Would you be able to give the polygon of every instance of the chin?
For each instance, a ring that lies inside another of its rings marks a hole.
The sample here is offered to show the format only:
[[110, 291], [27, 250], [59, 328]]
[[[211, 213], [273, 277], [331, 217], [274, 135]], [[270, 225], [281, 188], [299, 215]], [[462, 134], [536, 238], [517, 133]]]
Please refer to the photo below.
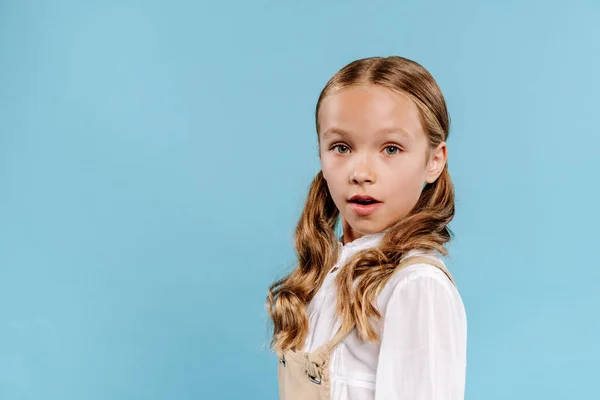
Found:
[[385, 228], [379, 226], [382, 225], [375, 222], [376, 221], [371, 221], [362, 219], [356, 220], [351, 220], [345, 219], [348, 221], [348, 225], [355, 231], [365, 235], [379, 232]]

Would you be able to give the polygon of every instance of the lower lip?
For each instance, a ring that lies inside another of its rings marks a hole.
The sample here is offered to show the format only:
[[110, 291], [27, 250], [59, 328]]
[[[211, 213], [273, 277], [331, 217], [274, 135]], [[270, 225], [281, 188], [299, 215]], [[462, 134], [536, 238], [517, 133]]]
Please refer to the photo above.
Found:
[[369, 204], [367, 205], [358, 204], [358, 203], [349, 202], [350, 205], [357, 214], [361, 216], [367, 216], [372, 214], [380, 207], [382, 203], [381, 202]]

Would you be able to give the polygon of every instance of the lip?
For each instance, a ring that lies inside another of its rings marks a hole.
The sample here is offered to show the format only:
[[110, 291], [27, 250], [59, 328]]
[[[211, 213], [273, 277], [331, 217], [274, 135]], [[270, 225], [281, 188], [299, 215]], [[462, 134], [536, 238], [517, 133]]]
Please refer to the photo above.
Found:
[[380, 202], [374, 203], [366, 205], [358, 204], [359, 203], [348, 202], [352, 209], [360, 216], [367, 216], [372, 214], [383, 204]]
[[347, 200], [352, 201], [358, 200], [369, 201], [374, 201], [379, 202], [379, 200], [372, 197], [368, 195], [354, 195], [354, 196]]

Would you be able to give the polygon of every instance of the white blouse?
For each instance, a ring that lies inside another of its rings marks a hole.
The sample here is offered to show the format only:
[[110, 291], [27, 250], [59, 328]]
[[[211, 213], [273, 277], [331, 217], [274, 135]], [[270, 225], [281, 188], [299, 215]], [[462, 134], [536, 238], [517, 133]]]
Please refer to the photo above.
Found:
[[[333, 400], [463, 400], [466, 374], [466, 358], [467, 324], [465, 310], [460, 294], [442, 270], [434, 266], [426, 264], [414, 264], [397, 271], [386, 284], [377, 299], [377, 307], [382, 316], [382, 330], [377, 330], [381, 340], [376, 342], [361, 342], [355, 329], [333, 352], [330, 367], [332, 381], [331, 396]], [[308, 306], [309, 331], [303, 350], [311, 352], [333, 338], [340, 326], [340, 321], [336, 316], [336, 290], [334, 282], [338, 269], [333, 268]], [[341, 247], [336, 267], [342, 266], [350, 256], [361, 250], [376, 246], [384, 235], [385, 231], [359, 238]], [[443, 262], [435, 251], [412, 250], [404, 256], [424, 255]]]

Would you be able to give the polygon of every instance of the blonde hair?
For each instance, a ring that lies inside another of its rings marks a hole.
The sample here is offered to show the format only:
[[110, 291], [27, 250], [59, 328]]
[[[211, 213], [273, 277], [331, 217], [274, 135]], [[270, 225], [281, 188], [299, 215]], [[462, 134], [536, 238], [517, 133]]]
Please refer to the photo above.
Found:
[[[388, 228], [378, 247], [357, 252], [341, 267], [335, 280], [338, 292], [337, 313], [341, 318], [343, 331], [356, 326], [359, 337], [363, 340], [378, 340], [379, 336], [372, 323], [382, 318], [374, 303], [381, 290], [391, 277], [403, 256], [412, 248], [434, 250], [443, 255], [448, 255], [444, 245], [451, 240], [452, 233], [447, 225], [453, 219], [455, 210], [453, 185], [446, 164], [439, 178], [434, 182], [425, 186], [416, 204], [406, 217]], [[266, 302], [268, 312], [273, 324], [272, 349], [302, 349], [308, 332], [308, 321], [306, 307], [322, 284], [330, 269], [337, 260], [339, 243], [335, 233], [339, 212], [329, 192], [323, 173], [319, 171], [311, 184], [305, 205], [295, 231], [295, 247], [299, 264], [289, 275], [275, 282], [270, 286]], [[323, 99], [337, 91], [353, 86], [368, 84], [380, 85], [407, 96], [416, 104], [423, 128], [429, 140], [430, 151], [449, 136], [450, 119], [444, 98], [438, 85], [430, 73], [418, 63], [400, 56], [366, 58], [354, 61], [339, 70], [327, 83], [320, 94], [315, 111], [316, 131], [319, 136], [319, 109]]]

